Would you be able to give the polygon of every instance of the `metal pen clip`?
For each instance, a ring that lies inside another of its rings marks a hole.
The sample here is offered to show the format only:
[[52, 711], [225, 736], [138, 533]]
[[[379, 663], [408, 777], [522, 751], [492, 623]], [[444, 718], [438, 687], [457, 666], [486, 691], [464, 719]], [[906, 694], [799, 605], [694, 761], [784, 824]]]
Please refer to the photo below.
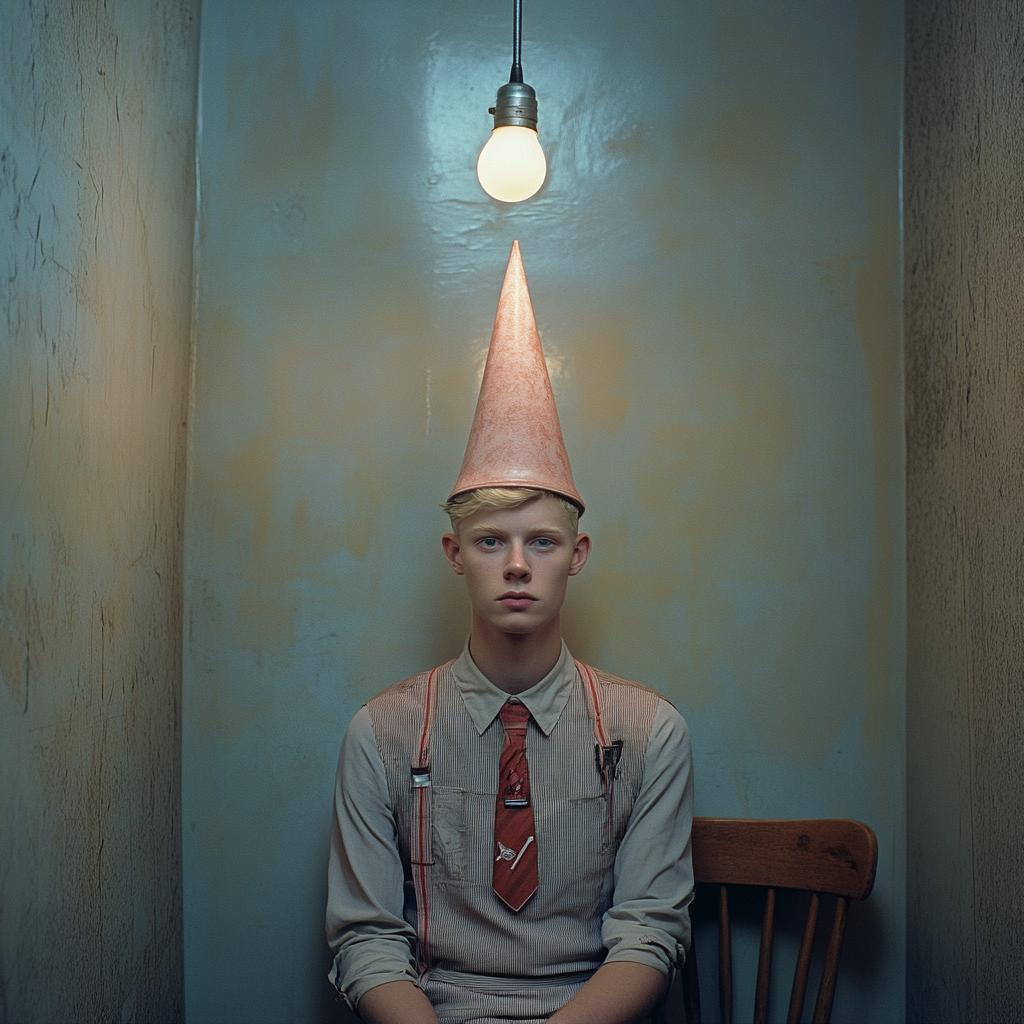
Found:
[[431, 783], [430, 776], [430, 765], [419, 767], [414, 766], [411, 768], [412, 784], [412, 788], [425, 788], [430, 787]]
[[623, 745], [623, 740], [617, 740], [608, 746], [595, 745], [595, 758], [598, 772], [601, 778], [603, 794], [605, 798], [607, 810], [603, 827], [602, 838], [603, 845], [607, 846], [612, 843], [614, 835], [615, 781], [617, 773], [617, 767], [621, 757]]
[[610, 771], [612, 779], [615, 776], [622, 752], [623, 740], [616, 740], [609, 746], [602, 746], [595, 743], [595, 758], [597, 771], [603, 776]]

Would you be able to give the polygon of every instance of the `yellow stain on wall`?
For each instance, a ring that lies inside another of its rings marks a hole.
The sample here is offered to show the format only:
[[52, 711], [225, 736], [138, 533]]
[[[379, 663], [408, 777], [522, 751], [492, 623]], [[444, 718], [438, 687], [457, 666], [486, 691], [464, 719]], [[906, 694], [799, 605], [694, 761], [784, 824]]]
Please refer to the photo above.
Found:
[[631, 354], [631, 337], [636, 321], [636, 314], [628, 311], [632, 307], [628, 301], [614, 302], [605, 301], [588, 308], [586, 317], [574, 323], [572, 341], [575, 350], [586, 355], [577, 361], [576, 372], [580, 381], [580, 394], [578, 412], [579, 422], [585, 440], [591, 441], [594, 430], [613, 438], [618, 435], [624, 424], [631, 405], [626, 377]]
[[[301, 293], [290, 293], [293, 311], [288, 332], [258, 336], [235, 315], [213, 310], [203, 313], [203, 377], [223, 385], [242, 376], [257, 383], [263, 399], [257, 402], [256, 430], [231, 430], [213, 447], [222, 453], [195, 483], [209, 495], [210, 525], [218, 543], [245, 552], [239, 601], [233, 618], [237, 641], [243, 645], [256, 636], [267, 655], [286, 660], [295, 641], [295, 622], [300, 602], [296, 595], [304, 581], [332, 578], [328, 564], [344, 552], [357, 562], [377, 564], [381, 556], [381, 532], [388, 506], [402, 509], [409, 461], [421, 457], [424, 409], [423, 381], [417, 368], [431, 359], [428, 347], [408, 334], [425, 329], [411, 307], [418, 297], [417, 286], [386, 274], [364, 290], [342, 326], [325, 323], [323, 310], [303, 306]], [[341, 344], [330, 330], [359, 338], [359, 344]], [[343, 616], [353, 594], [339, 594], [338, 616]], [[228, 404], [235, 398], [226, 388], [219, 393]], [[286, 494], [297, 494], [299, 504], [287, 504]], [[251, 424], [253, 404], [242, 411]], [[443, 499], [444, 482], [438, 482], [438, 500]], [[445, 411], [443, 401], [436, 410], [442, 422]]]

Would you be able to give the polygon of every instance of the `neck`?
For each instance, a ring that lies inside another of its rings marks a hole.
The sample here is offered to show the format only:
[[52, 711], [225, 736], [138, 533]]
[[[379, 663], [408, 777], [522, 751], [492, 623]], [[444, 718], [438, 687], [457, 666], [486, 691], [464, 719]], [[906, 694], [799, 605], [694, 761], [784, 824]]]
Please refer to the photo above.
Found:
[[526, 634], [508, 633], [492, 628], [474, 618], [470, 642], [470, 653], [479, 670], [498, 688], [511, 695], [520, 693], [535, 685], [553, 669], [561, 653], [561, 636], [558, 616], [539, 630]]

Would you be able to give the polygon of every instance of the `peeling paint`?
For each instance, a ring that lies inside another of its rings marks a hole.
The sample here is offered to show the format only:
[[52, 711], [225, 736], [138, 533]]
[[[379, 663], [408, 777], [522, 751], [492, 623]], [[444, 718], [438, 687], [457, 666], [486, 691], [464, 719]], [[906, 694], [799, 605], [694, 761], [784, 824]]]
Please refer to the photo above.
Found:
[[92, 5], [33, 4], [17, 0], [0, 12], [4, 133], [0, 156], [0, 250], [5, 286], [0, 295], [0, 627], [0, 952], [0, 1018], [13, 1021], [170, 1019], [183, 1010], [182, 879], [180, 849], [181, 636], [185, 439], [190, 332], [196, 78], [198, 67], [198, 2]]

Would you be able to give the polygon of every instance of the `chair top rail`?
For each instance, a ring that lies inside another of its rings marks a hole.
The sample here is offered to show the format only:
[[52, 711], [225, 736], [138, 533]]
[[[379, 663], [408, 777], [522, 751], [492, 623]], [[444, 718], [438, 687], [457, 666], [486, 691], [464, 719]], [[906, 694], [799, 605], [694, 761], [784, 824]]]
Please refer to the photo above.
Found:
[[695, 881], [699, 883], [740, 884], [807, 890], [859, 899], [867, 898], [873, 886], [877, 862], [877, 840], [871, 828], [863, 823], [847, 819], [771, 820], [697, 817], [693, 819], [693, 862]]

